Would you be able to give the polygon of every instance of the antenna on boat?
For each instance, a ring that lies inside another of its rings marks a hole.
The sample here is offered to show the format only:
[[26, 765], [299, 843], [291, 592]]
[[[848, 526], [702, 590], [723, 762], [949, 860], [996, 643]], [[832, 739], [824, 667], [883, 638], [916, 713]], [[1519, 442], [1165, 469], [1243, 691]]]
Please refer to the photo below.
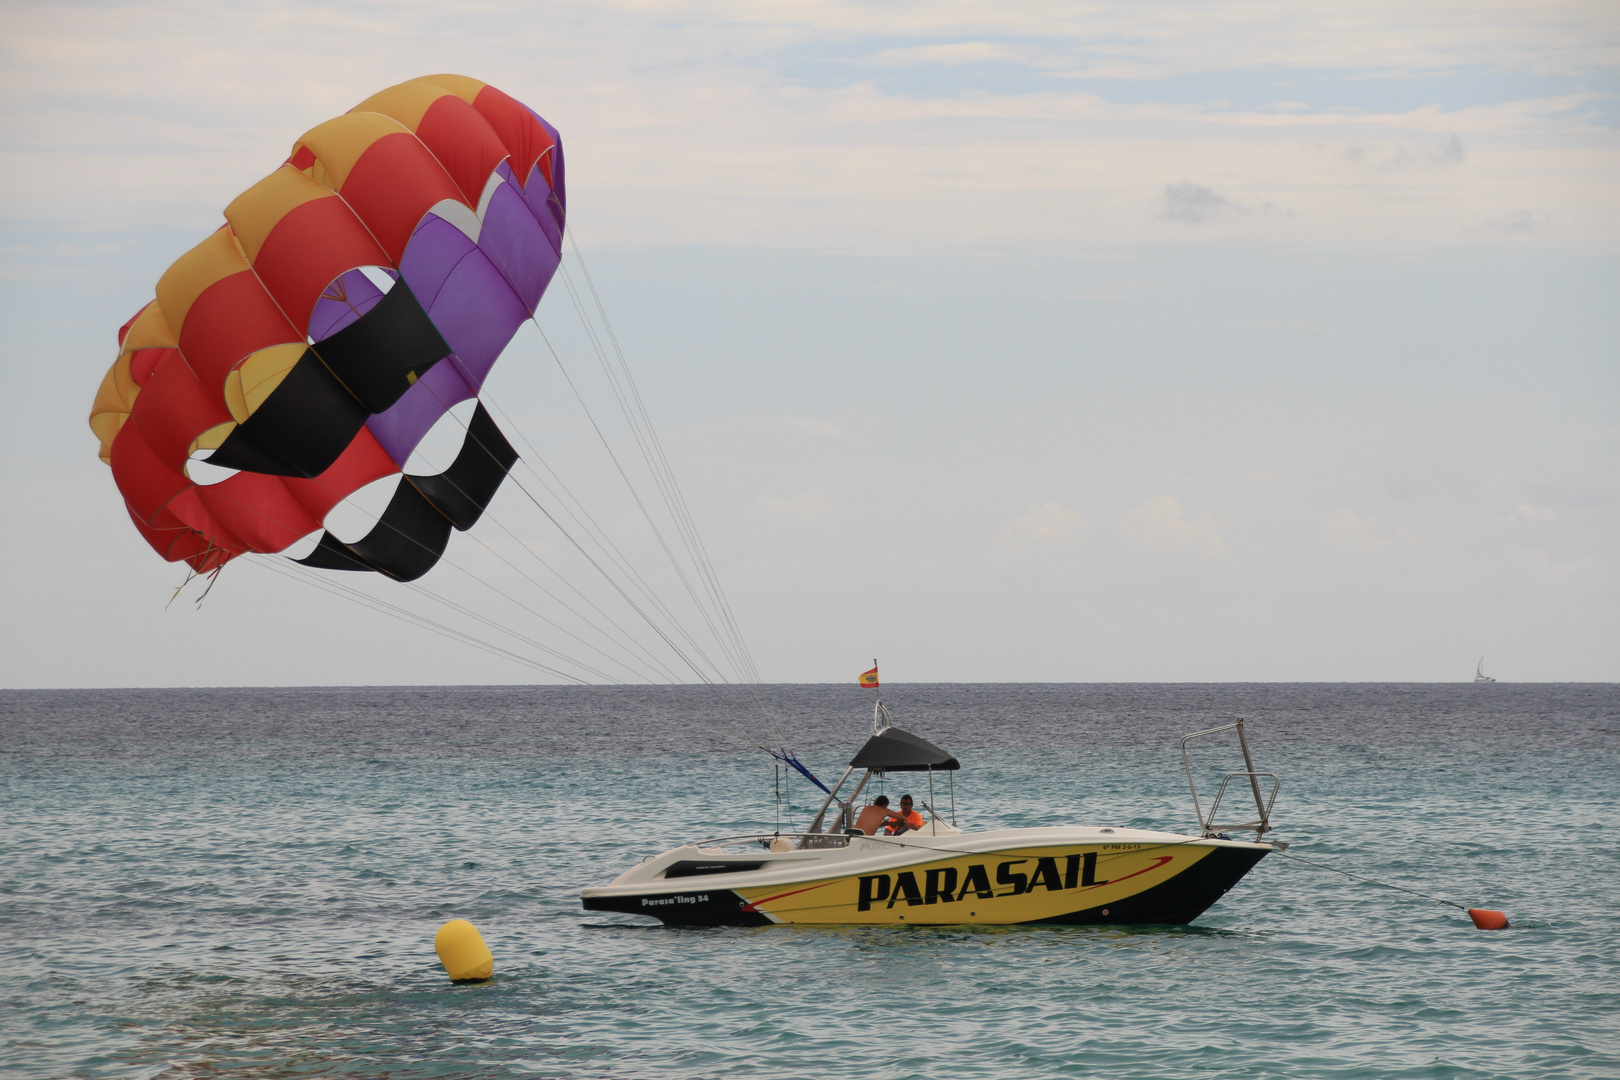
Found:
[[873, 723], [873, 735], [880, 734], [892, 727], [892, 717], [880, 697], [875, 704]]
[[[892, 727], [892, 720], [887, 709], [883, 704], [880, 693], [875, 702], [873, 720], [873, 734], [877, 735]], [[878, 690], [880, 685], [878, 675], [878, 661], [874, 659], [873, 667], [859, 677], [858, 684], [864, 688]]]

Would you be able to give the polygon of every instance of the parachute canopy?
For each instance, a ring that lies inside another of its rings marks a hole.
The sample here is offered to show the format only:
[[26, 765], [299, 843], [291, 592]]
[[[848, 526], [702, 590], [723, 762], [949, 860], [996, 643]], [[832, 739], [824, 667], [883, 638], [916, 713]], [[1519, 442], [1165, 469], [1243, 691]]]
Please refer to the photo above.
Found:
[[[398, 473], [404, 477], [375, 528], [360, 541], [345, 543], [325, 531], [304, 564], [329, 569], [378, 571], [404, 581], [421, 576], [442, 556], [451, 530], [473, 525], [518, 457], [481, 402], [472, 415], [461, 450], [442, 474], [402, 474], [414, 448], [454, 404], [476, 398], [497, 357], [536, 307], [560, 262], [565, 213], [563, 156], [558, 133], [533, 111], [495, 88], [462, 76], [436, 75], [392, 86], [301, 136], [284, 164], [227, 205], [224, 225], [176, 261], [158, 280], [155, 298], [118, 331], [119, 354], [98, 390], [89, 421], [136, 527], [161, 556], [207, 572], [246, 552], [277, 553], [320, 530], [329, 511], [362, 486]], [[237, 471], [217, 483], [197, 484], [188, 463], [204, 454], [209, 465]]]

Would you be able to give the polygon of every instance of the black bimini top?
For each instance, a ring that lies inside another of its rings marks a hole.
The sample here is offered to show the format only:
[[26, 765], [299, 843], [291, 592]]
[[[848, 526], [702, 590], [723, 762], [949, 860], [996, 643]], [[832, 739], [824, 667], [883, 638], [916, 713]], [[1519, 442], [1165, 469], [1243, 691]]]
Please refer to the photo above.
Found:
[[899, 771], [956, 770], [960, 768], [958, 760], [935, 745], [911, 733], [892, 727], [870, 738], [850, 763], [851, 767]]

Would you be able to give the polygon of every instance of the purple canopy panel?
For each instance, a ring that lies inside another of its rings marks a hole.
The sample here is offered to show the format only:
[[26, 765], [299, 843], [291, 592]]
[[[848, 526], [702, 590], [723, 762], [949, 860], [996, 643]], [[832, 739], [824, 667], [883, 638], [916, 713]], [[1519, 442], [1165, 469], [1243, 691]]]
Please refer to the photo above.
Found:
[[513, 183], [502, 183], [493, 193], [482, 223], [478, 246], [502, 273], [529, 312], [535, 309], [558, 264], [558, 257], [553, 245], [524, 201], [523, 194]]
[[[561, 230], [565, 222], [566, 202], [566, 193], [564, 155], [560, 134], [557, 129], [530, 108], [529, 113], [550, 136], [553, 142], [552, 159], [552, 174], [551, 193], [556, 197], [550, 205], [555, 225]], [[537, 192], [543, 199], [546, 193]], [[540, 183], [544, 185], [543, 176]]]
[[457, 365], [475, 389], [480, 386], [499, 355], [529, 316], [529, 311], [498, 269], [481, 250], [475, 248], [457, 264], [427, 311], [434, 324], [455, 353]]
[[424, 309], [430, 309], [446, 280], [459, 262], [475, 249], [474, 243], [452, 224], [433, 214], [427, 214], [416, 228], [401, 258], [400, 266], [401, 274]]
[[562, 212], [557, 200], [552, 199], [552, 192], [537, 164], [531, 171], [522, 190], [525, 202], [555, 251], [560, 255], [562, 248]]
[[[391, 407], [366, 423], [393, 459], [402, 466], [431, 427], [455, 403], [475, 396], [499, 355], [531, 311], [489, 255], [452, 224], [429, 214], [417, 228], [401, 259], [401, 274], [454, 354], [436, 364]], [[544, 247], [538, 259], [525, 269], [525, 259], [508, 250], [513, 263], [532, 280], [545, 270]], [[496, 239], [493, 200], [481, 234]], [[510, 200], [503, 202], [503, 218], [515, 210], [528, 214]], [[535, 240], [539, 239], [532, 222], [518, 225]]]
[[476, 389], [464, 378], [453, 356], [436, 364], [385, 412], [371, 416], [366, 425], [392, 459], [402, 468], [428, 431], [454, 404], [476, 397]]
[[384, 294], [360, 269], [351, 269], [338, 277], [323, 291], [312, 310], [308, 330], [309, 339], [316, 342], [324, 340], [358, 319], [381, 299]]

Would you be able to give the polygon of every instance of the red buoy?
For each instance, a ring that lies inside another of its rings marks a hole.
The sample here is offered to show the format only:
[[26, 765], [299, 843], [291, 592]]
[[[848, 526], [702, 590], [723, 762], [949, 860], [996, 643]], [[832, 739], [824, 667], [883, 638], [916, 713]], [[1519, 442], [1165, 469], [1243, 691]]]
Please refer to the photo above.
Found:
[[1484, 930], [1494, 930], [1510, 928], [1510, 924], [1505, 914], [1499, 911], [1484, 909], [1466, 909], [1476, 928]]

